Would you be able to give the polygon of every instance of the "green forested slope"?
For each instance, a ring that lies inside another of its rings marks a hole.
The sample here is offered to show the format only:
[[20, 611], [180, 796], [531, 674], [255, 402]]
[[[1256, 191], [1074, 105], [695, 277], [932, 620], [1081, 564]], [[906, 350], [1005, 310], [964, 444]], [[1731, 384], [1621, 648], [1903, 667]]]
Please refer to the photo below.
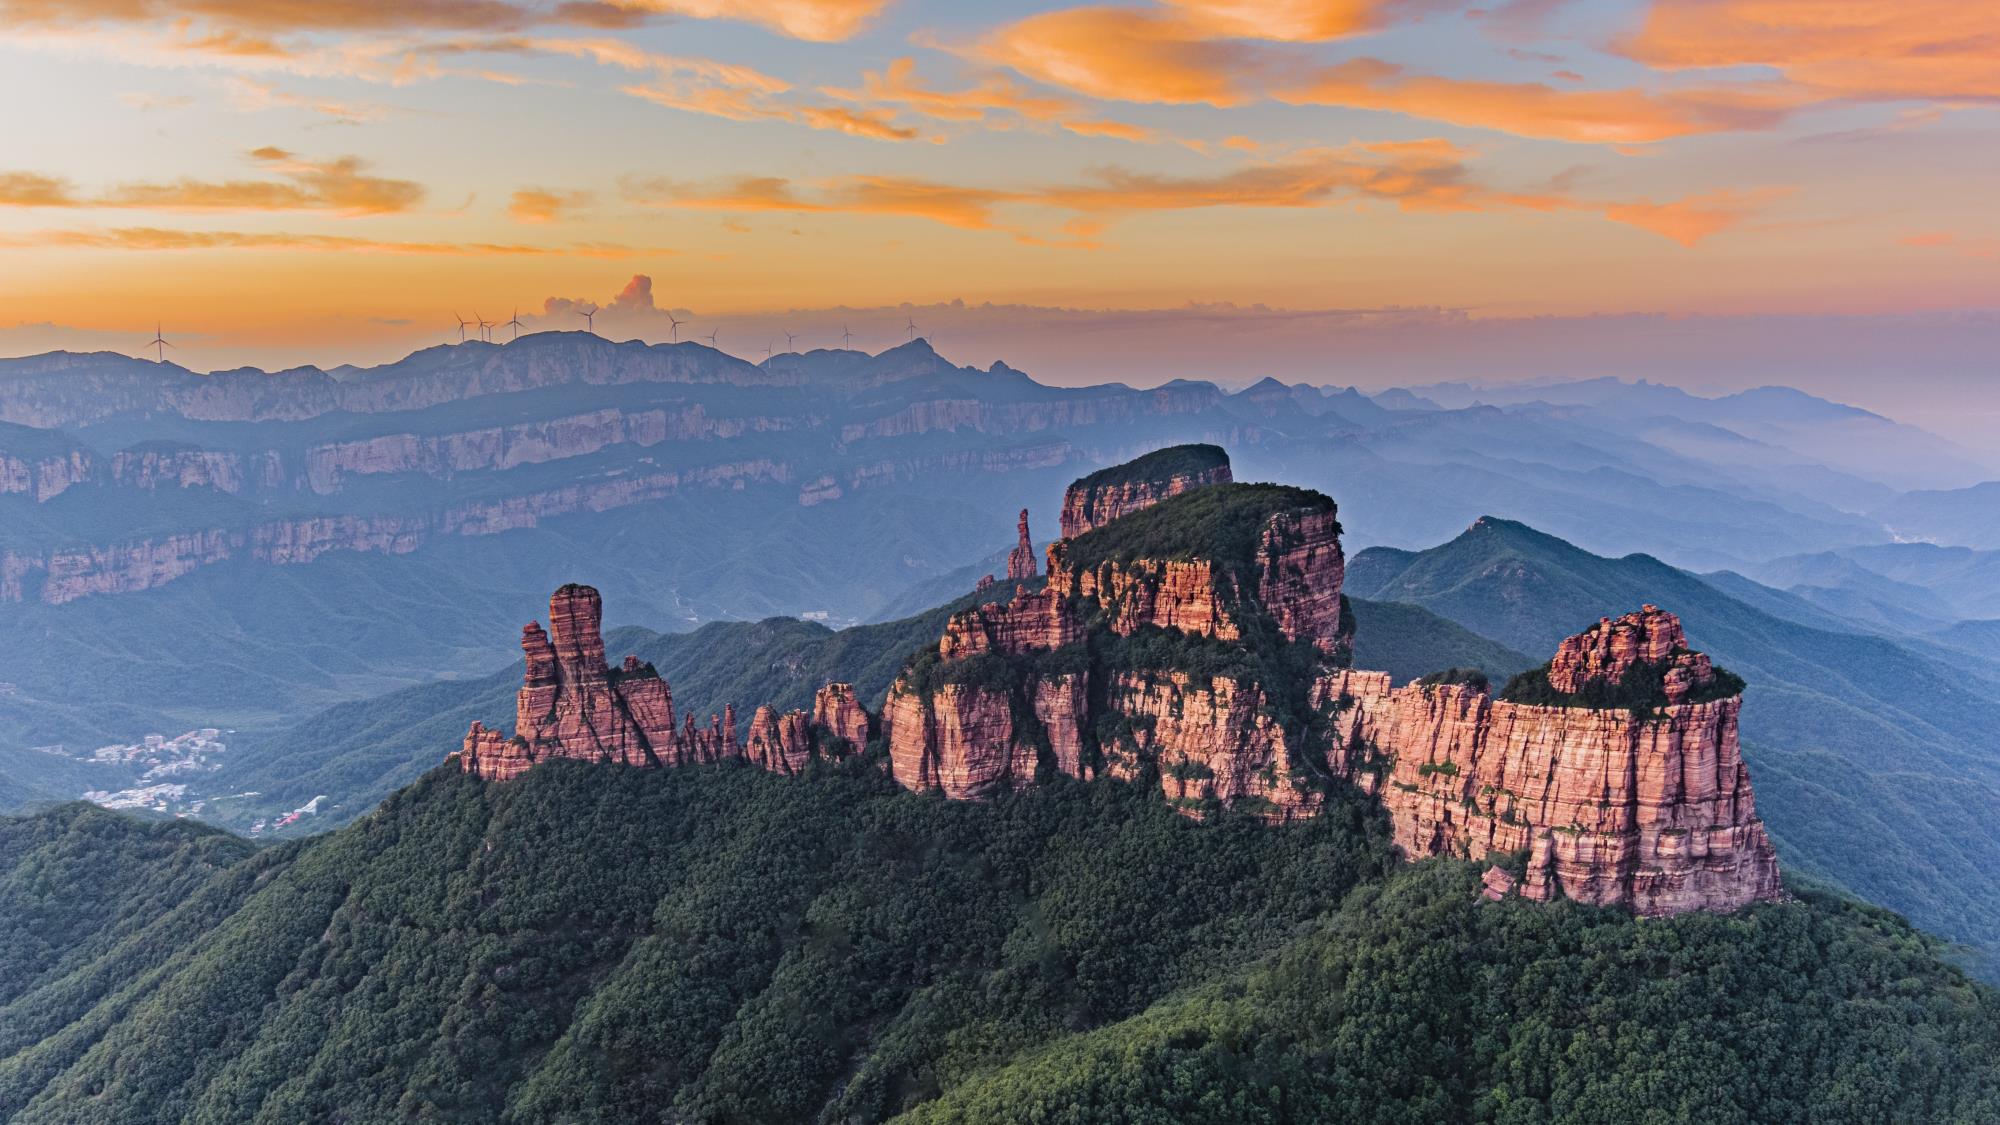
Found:
[[[175, 902], [152, 893], [187, 865], [156, 828], [114, 818], [118, 875], [42, 895], [42, 913], [73, 929], [179, 928], [144, 962], [103, 946], [27, 976], [68, 983], [68, 1003], [0, 1055], [0, 1115], [17, 1122], [598, 1121], [1184, 1121], [1818, 1122], [1991, 1119], [2000, 1109], [2000, 999], [1937, 958], [1932, 943], [1887, 914], [1816, 896], [1724, 916], [1647, 920], [1576, 906], [1478, 902], [1470, 864], [1396, 865], [1366, 803], [1337, 797], [1327, 815], [1279, 829], [1236, 817], [1202, 825], [1174, 816], [1150, 789], [1114, 782], [1060, 783], [984, 805], [904, 793], [867, 762], [786, 779], [735, 765], [646, 771], [558, 762], [501, 785], [438, 770], [336, 834], [237, 856]], [[0, 886], [34, 880], [74, 808], [0, 826]]]

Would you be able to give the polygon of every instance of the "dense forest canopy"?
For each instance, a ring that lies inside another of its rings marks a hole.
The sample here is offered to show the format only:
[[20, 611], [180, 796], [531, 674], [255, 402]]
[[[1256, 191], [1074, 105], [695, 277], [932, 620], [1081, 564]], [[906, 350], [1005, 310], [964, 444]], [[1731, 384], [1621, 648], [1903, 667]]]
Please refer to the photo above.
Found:
[[75, 957], [24, 950], [0, 962], [1, 1114], [19, 1122], [392, 1120], [619, 1121], [1281, 1121], [1292, 1120], [1569, 1122], [1991, 1120], [2000, 1112], [2000, 999], [1943, 961], [1935, 944], [1887, 913], [1816, 893], [1732, 915], [1647, 920], [1573, 905], [1480, 901], [1472, 864], [1395, 862], [1376, 812], [1337, 792], [1325, 815], [1278, 828], [1228, 814], [1206, 824], [1177, 817], [1140, 784], [1059, 782], [985, 804], [902, 793], [867, 760], [785, 778], [730, 764], [652, 771], [557, 762], [500, 785], [437, 769], [339, 833], [253, 853], [227, 838], [70, 807], [0, 826], [0, 895], [10, 917], [101, 938]]

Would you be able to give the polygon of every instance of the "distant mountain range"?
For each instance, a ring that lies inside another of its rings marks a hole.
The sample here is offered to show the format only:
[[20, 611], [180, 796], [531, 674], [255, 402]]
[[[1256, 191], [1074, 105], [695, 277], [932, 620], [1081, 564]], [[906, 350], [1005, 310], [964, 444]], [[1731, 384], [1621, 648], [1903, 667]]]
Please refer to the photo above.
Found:
[[1051, 388], [1008, 366], [958, 368], [919, 340], [879, 355], [827, 349], [750, 364], [699, 345], [616, 344], [584, 333], [545, 333], [510, 344], [434, 347], [382, 368], [200, 374], [122, 357], [61, 354], [0, 362], [0, 616], [16, 642], [0, 652], [0, 798], [9, 808], [144, 781], [136, 768], [85, 760], [96, 746], [213, 725], [229, 732], [221, 768], [196, 779], [208, 815], [241, 826], [326, 796], [330, 821], [353, 815], [418, 773], [475, 716], [500, 712], [518, 653], [496, 642], [558, 583], [597, 585], [638, 650], [700, 703], [711, 675], [737, 698], [791, 702], [810, 671], [833, 667], [862, 682], [858, 653], [899, 661], [929, 615], [1002, 566], [1023, 503], [1039, 540], [1053, 537], [1062, 485], [1091, 468], [1178, 441], [1227, 444], [1240, 479], [1296, 481], [1337, 498], [1350, 547], [1357, 617], [1397, 623], [1376, 631], [1377, 663], [1407, 677], [1463, 660], [1503, 676], [1600, 614], [1655, 600], [1682, 614], [1692, 637], [1752, 684], [1743, 724], [1767, 817], [1789, 864], [1830, 874], [1947, 934], [1990, 946], [2000, 931], [1990, 806], [1999, 783], [2000, 624], [1989, 532], [1994, 471], [1973, 455], [1888, 419], [1781, 387], [1710, 399], [1653, 384], [1606, 380], [1505, 389], [1440, 384], [1380, 394], [1262, 381], [1234, 394], [1206, 382]]

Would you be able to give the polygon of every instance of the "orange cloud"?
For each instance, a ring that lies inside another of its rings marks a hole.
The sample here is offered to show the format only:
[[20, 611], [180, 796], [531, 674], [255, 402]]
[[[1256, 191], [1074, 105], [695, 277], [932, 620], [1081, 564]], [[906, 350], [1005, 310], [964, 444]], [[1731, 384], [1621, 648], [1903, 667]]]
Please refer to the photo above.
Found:
[[401, 29], [490, 29], [518, 26], [532, 20], [527, 6], [497, 0], [401, 0], [395, 4], [373, 0], [318, 0], [272, 3], [261, 0], [0, 0], [0, 23], [18, 26], [51, 26], [74, 27], [108, 23], [210, 22], [226, 28], [272, 31], [336, 31]]
[[1656, 0], [1638, 32], [1618, 45], [1631, 58], [1665, 70], [1766, 65], [1826, 96], [1879, 99], [1987, 99], [2000, 97], [2000, 7], [1974, 0]]
[[635, 201], [649, 205], [745, 213], [752, 212], [835, 213], [916, 217], [967, 230], [998, 230], [991, 213], [996, 204], [1028, 198], [1018, 193], [949, 185], [909, 178], [855, 175], [821, 182], [814, 197], [798, 195], [791, 181], [776, 177], [742, 177], [713, 187], [658, 180], [634, 183], [628, 193]]
[[[1385, 202], [1410, 211], [1528, 211], [1586, 213], [1643, 229], [1687, 247], [1739, 225], [1784, 191], [1717, 192], [1664, 203], [1589, 200], [1553, 190], [1538, 195], [1499, 191], [1477, 181], [1458, 146], [1436, 139], [1314, 149], [1208, 176], [1174, 177], [1110, 168], [1097, 171], [1090, 182], [1010, 190], [971, 187], [905, 177], [851, 176], [800, 184], [778, 177], [745, 177], [712, 186], [657, 180], [627, 185], [630, 198], [648, 205], [733, 212], [883, 215], [918, 218], [965, 230], [1003, 232], [1035, 245], [1093, 247], [1109, 221], [1123, 215], [1220, 207], [1315, 208], [1351, 202]], [[1051, 240], [997, 214], [1004, 207], [1049, 208], [1072, 213], [1058, 228], [1067, 238]]]
[[1788, 194], [1788, 189], [1765, 189], [1751, 192], [1721, 191], [1706, 193], [1663, 204], [1641, 202], [1608, 204], [1603, 207], [1603, 214], [1609, 220], [1633, 226], [1690, 247], [1714, 235], [1739, 226], [1767, 204]]
[[256, 112], [281, 108], [303, 109], [328, 118], [336, 124], [358, 124], [378, 120], [387, 115], [388, 109], [383, 106], [312, 97], [283, 90], [273, 84], [233, 75], [225, 81], [234, 107], [243, 112]]
[[407, 211], [422, 201], [424, 190], [417, 182], [366, 175], [364, 162], [352, 156], [323, 162], [306, 161], [280, 149], [262, 148], [250, 154], [284, 179], [207, 181], [185, 178], [167, 183], [134, 182], [120, 185], [93, 201], [92, 206], [169, 210], [229, 210], [248, 211], [327, 210], [352, 215], [372, 215]]
[[915, 59], [905, 57], [894, 60], [881, 71], [865, 71], [860, 90], [825, 87], [820, 92], [845, 101], [886, 105], [942, 121], [993, 124], [997, 115], [1008, 114], [1033, 122], [1053, 125], [1083, 136], [1103, 136], [1138, 142], [1159, 140], [1156, 131], [1132, 124], [1087, 116], [1084, 107], [1074, 99], [1038, 94], [999, 74], [984, 76], [976, 86], [950, 92], [925, 85], [915, 74]]
[[1655, 94], [1635, 89], [1601, 90], [1561, 89], [1544, 84], [1472, 81], [1408, 74], [1399, 66], [1364, 57], [1321, 70], [1305, 84], [1276, 92], [1278, 99], [1293, 104], [1333, 105], [1395, 112], [1465, 126], [1488, 128], [1523, 136], [1592, 143], [1642, 144], [1687, 135], [1771, 127], [1806, 100], [1798, 89], [1772, 84], [1722, 86]]
[[702, 19], [721, 19], [754, 23], [795, 38], [814, 41], [836, 41], [850, 38], [888, 7], [890, 0], [632, 0], [625, 8]]
[[1169, 177], [1111, 169], [1100, 171], [1097, 184], [1049, 189], [1041, 193], [1038, 201], [1092, 213], [1176, 210], [1222, 206], [1277, 207], [1317, 207], [1341, 200], [1376, 199], [1411, 209], [1452, 210], [1475, 206], [1483, 195], [1455, 146], [1432, 141], [1307, 150], [1279, 160], [1251, 164], [1217, 176]]
[[1923, 232], [1906, 236], [1898, 241], [1900, 246], [1953, 251], [1965, 257], [1982, 258], [2000, 257], [2000, 238], [1964, 237], [1952, 232]]
[[11, 248], [53, 247], [142, 251], [173, 251], [237, 249], [457, 256], [575, 256], [614, 258], [671, 253], [657, 248], [638, 248], [599, 243], [581, 243], [556, 247], [487, 243], [401, 242], [328, 235], [273, 232], [196, 231], [141, 227], [102, 229], [57, 230], [0, 239], [0, 246]]
[[268, 0], [0, 0], [0, 26], [77, 28], [106, 24], [178, 24], [199, 29], [208, 49], [223, 53], [277, 53], [283, 50], [276, 42], [247, 32], [271, 35], [297, 32], [413, 30], [511, 31], [546, 22], [603, 28], [627, 28], [656, 15], [749, 22], [797, 38], [822, 41], [850, 38], [885, 8], [891, 0], [632, 0], [628, 3], [572, 2], [549, 6], [524, 0], [293, 0], [273, 3]]
[[1104, 99], [1182, 104], [1241, 105], [1258, 96], [1252, 79], [1270, 60], [1264, 52], [1240, 42], [1213, 38], [1213, 28], [1173, 12], [1103, 7], [1086, 7], [1041, 13], [995, 30], [962, 51], [968, 55], [1055, 86]]
[[783, 121], [870, 139], [901, 141], [921, 139], [921, 130], [896, 124], [891, 113], [804, 101], [787, 95], [794, 89], [789, 82], [747, 66], [709, 59], [655, 54], [621, 40], [548, 40], [529, 40], [525, 47], [593, 59], [601, 64], [654, 73], [651, 81], [621, 87], [621, 92], [673, 109], [742, 121]]
[[0, 173], [0, 206], [25, 207], [69, 207], [78, 205], [67, 182], [53, 177], [27, 172]]
[[1448, 0], [1163, 0], [1166, 5], [1206, 33], [1214, 36], [1296, 42], [1326, 41], [1379, 30], [1402, 19], [1420, 15], [1426, 10], [1456, 6]]
[[0, 204], [20, 206], [247, 211], [325, 210], [351, 215], [370, 215], [407, 211], [422, 200], [425, 189], [411, 181], [365, 175], [365, 164], [357, 158], [346, 157], [324, 162], [305, 161], [282, 149], [266, 145], [247, 154], [284, 178], [277, 180], [206, 181], [189, 178], [164, 183], [130, 182], [97, 196], [76, 196], [63, 181], [33, 173], [0, 174]]
[[1474, 81], [1410, 73], [1399, 66], [1369, 57], [1319, 67], [1300, 54], [1248, 40], [1295, 42], [1325, 40], [1374, 30], [1438, 6], [1425, 0], [1262, 4], [1247, 0], [1166, 0], [1166, 6], [1150, 9], [1083, 7], [1043, 13], [1006, 25], [958, 51], [972, 58], [1006, 67], [1043, 83], [1102, 99], [1234, 107], [1269, 97], [1291, 104], [1331, 105], [1384, 111], [1526, 136], [1595, 143], [1636, 144], [1695, 134], [1769, 128], [1814, 97], [1793, 85], [1774, 82], [1723, 84], [1676, 90], [1558, 88], [1545, 83]]
[[561, 192], [535, 188], [525, 188], [512, 193], [508, 214], [516, 222], [535, 224], [548, 223], [562, 217], [563, 213], [587, 204], [591, 197], [585, 192]]

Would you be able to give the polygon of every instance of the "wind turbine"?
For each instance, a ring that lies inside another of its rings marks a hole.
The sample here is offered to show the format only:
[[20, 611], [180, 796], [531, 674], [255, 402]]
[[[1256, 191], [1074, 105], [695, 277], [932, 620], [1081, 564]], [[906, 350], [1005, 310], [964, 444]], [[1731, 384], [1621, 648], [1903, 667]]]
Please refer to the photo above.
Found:
[[465, 330], [467, 326], [474, 323], [463, 318], [454, 312], [454, 317], [457, 321], [460, 334], [460, 340], [461, 344], [465, 342]]
[[678, 343], [678, 328], [683, 322], [679, 320], [669, 311], [667, 315], [669, 316], [671, 328], [671, 342]]
[[906, 318], [907, 322], [906, 327], [908, 331], [910, 341], [913, 342], [916, 337], [916, 327], [913, 318]]
[[773, 349], [774, 339], [768, 342], [764, 350], [768, 363], [773, 353]]
[[706, 337], [710, 345], [711, 349], [718, 350], [716, 342], [717, 338], [717, 333], [713, 331]]
[[475, 318], [480, 329], [483, 341], [490, 342], [489, 329], [494, 326], [492, 323], [484, 321], [480, 314], [475, 311]]
[[851, 346], [852, 335], [848, 328], [847, 322], [843, 322], [843, 330], [842, 337], [844, 348]]
[[518, 319], [518, 308], [516, 307], [513, 314], [512, 319], [501, 326], [507, 326], [513, 329], [513, 333], [510, 338], [510, 342], [518, 339], [520, 328], [525, 327]]
[[166, 341], [163, 337], [161, 324], [157, 321], [155, 339], [147, 342], [146, 346], [152, 346], [156, 348], [156, 362], [164, 363], [164, 349], [176, 346]]
[[786, 331], [787, 343], [787, 352], [795, 352], [794, 342], [796, 338], [795, 334]]
[[587, 326], [587, 331], [594, 335], [594, 313], [599, 310], [595, 307], [588, 310], [576, 310], [574, 315], [579, 315], [586, 318]]

